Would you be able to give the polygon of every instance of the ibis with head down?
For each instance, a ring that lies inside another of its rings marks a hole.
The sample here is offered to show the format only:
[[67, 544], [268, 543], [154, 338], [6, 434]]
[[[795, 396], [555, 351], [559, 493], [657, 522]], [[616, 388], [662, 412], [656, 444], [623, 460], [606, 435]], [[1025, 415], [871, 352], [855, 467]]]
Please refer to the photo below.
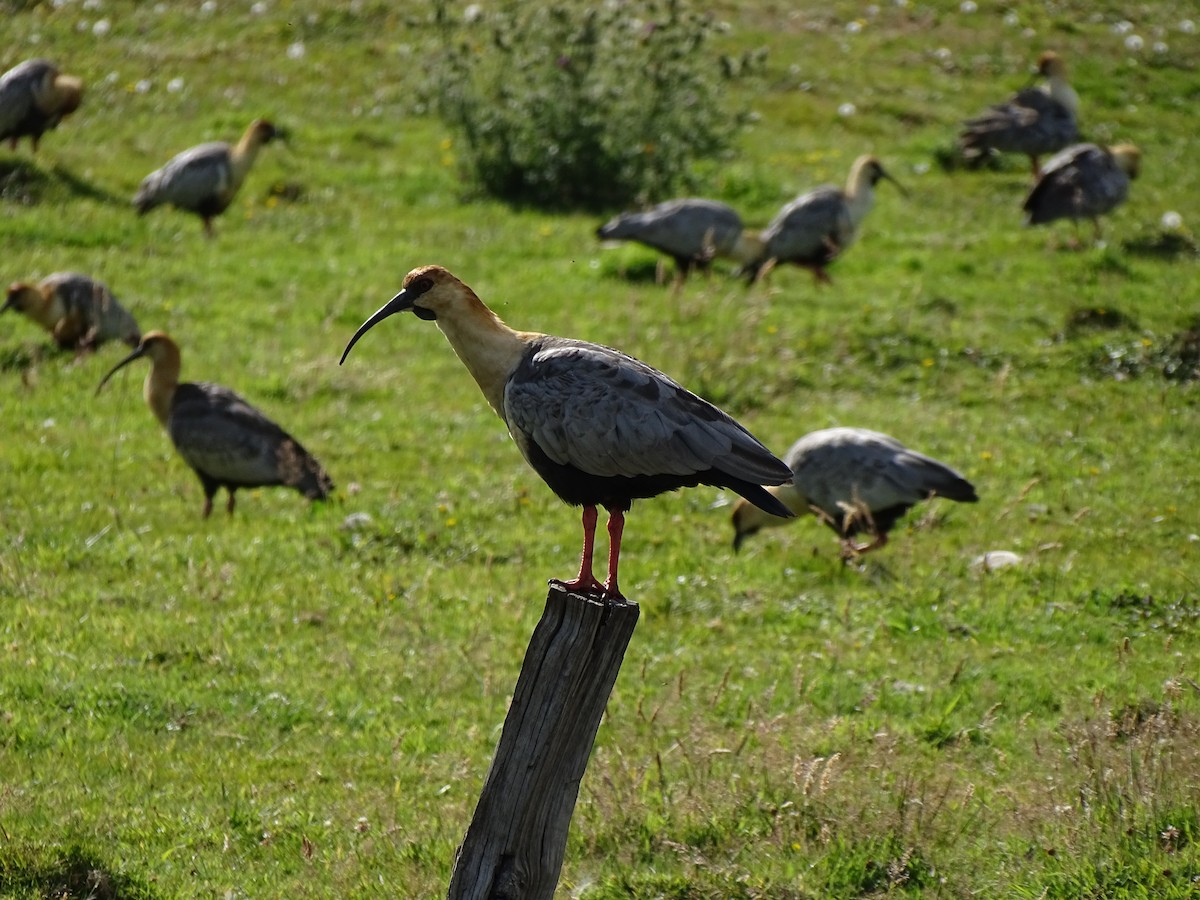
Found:
[[[634, 500], [701, 483], [733, 490], [777, 517], [793, 513], [762, 486], [783, 484], [792, 473], [737, 421], [653, 368], [615, 349], [584, 341], [514, 330], [493, 313], [468, 286], [441, 266], [426, 266], [410, 271], [400, 292], [363, 323], [347, 344], [341, 362], [366, 331], [393, 314], [407, 311], [436, 322], [529, 463], [564, 502], [582, 507], [583, 543], [579, 574], [564, 588], [619, 599], [618, 566], [625, 514]], [[592, 563], [598, 505], [608, 509], [609, 556], [607, 578], [603, 585], [593, 576]]]
[[761, 241], [757, 258], [743, 270], [752, 282], [765, 277], [776, 264], [789, 263], [810, 269], [818, 282], [827, 283], [832, 281], [825, 269], [855, 241], [864, 218], [874, 205], [874, 188], [883, 178], [892, 181], [903, 194], [905, 189], [885, 170], [876, 156], [862, 155], [853, 163], [845, 189], [830, 185], [823, 185], [802, 194], [783, 207], [760, 235]]
[[45, 132], [56, 128], [63, 118], [77, 109], [82, 101], [83, 84], [80, 78], [62, 73], [52, 62], [44, 59], [31, 59], [21, 63], [0, 76], [0, 140], [9, 139], [14, 151], [20, 138], [29, 136], [33, 151], [37, 151], [40, 139]]
[[[976, 502], [978, 498], [974, 486], [949, 466], [908, 448], [887, 434], [860, 428], [838, 427], [811, 432], [798, 440], [784, 456], [793, 476], [792, 483], [766, 488], [795, 514], [812, 511], [841, 537], [845, 556], [854, 556], [886, 545], [888, 532], [913, 505], [938, 495], [958, 502]], [[765, 527], [781, 525], [787, 521], [739, 500], [732, 513], [736, 550], [748, 536]], [[861, 532], [873, 536], [868, 544], [855, 544], [854, 537]]]
[[265, 119], [258, 119], [251, 123], [236, 145], [218, 141], [201, 144], [179, 153], [162, 167], [149, 174], [142, 182], [132, 202], [140, 216], [159, 206], [168, 204], [201, 217], [206, 234], [211, 238], [214, 234], [212, 220], [230, 205], [254, 163], [260, 148], [278, 137], [277, 128]]
[[145, 356], [152, 365], [144, 384], [144, 398], [155, 416], [167, 431], [178, 453], [198, 476], [205, 494], [203, 517], [210, 516], [214, 497], [219, 487], [227, 489], [227, 513], [233, 514], [236, 489], [270, 486], [289, 486], [312, 500], [324, 500], [333, 489], [333, 482], [316, 458], [282, 428], [232, 390], [219, 384], [180, 382], [181, 357], [178, 345], [165, 332], [153, 331], [144, 336], [136, 349], [104, 376], [97, 389], [97, 394], [119, 368]]
[[714, 257], [729, 258], [743, 265], [749, 264], [756, 258], [760, 248], [757, 236], [745, 231], [740, 215], [731, 207], [718, 201], [696, 198], [669, 200], [644, 211], [622, 213], [597, 229], [597, 237], [603, 240], [632, 240], [672, 257], [676, 265], [676, 286], [681, 285], [694, 267], [707, 272]]
[[1060, 219], [1092, 219], [1096, 241], [1101, 239], [1100, 216], [1113, 210], [1127, 199], [1130, 183], [1140, 172], [1141, 152], [1136, 146], [1127, 143], [1106, 147], [1086, 143], [1069, 147], [1051, 158], [1023, 204], [1026, 225], [1044, 224]]
[[1048, 80], [1045, 88], [1030, 86], [1018, 92], [1005, 102], [991, 106], [983, 113], [965, 122], [959, 137], [959, 148], [966, 158], [973, 159], [995, 152], [1020, 153], [1029, 157], [1034, 178], [1040, 174], [1039, 156], [1056, 153], [1079, 139], [1077, 122], [1079, 98], [1067, 79], [1065, 61], [1056, 53], [1048, 51], [1039, 56], [1037, 72]]
[[134, 318], [118, 301], [106, 285], [85, 275], [71, 272], [52, 273], [38, 283], [16, 282], [10, 286], [1, 312], [12, 309], [22, 313], [44, 328], [61, 348], [75, 350], [80, 353], [90, 351], [108, 340], [118, 340], [135, 347], [140, 340], [139, 328]]

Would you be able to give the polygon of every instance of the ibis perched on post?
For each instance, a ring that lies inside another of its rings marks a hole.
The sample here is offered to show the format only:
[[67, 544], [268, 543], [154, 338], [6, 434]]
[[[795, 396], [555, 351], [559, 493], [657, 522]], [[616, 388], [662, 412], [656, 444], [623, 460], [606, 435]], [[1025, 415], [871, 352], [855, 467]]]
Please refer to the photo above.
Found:
[[[729, 416], [648, 365], [614, 349], [583, 341], [512, 329], [493, 313], [467, 285], [441, 266], [424, 266], [408, 272], [400, 292], [363, 323], [347, 344], [341, 362], [367, 330], [394, 314], [407, 311], [436, 322], [529, 463], [565, 503], [582, 507], [583, 543], [579, 575], [563, 587], [609, 598], [619, 598], [618, 567], [625, 514], [634, 500], [701, 483], [730, 489], [776, 516], [792, 516], [791, 510], [762, 486], [782, 484], [792, 476], [786, 465]], [[598, 505], [608, 509], [609, 556], [606, 582], [602, 585], [591, 572]]]
[[44, 59], [31, 59], [21, 63], [0, 76], [0, 140], [9, 139], [14, 151], [20, 138], [29, 136], [33, 151], [37, 151], [40, 139], [44, 132], [56, 128], [63, 118], [77, 109], [82, 101], [83, 85], [81, 78], [61, 73], [53, 63]]
[[254, 163], [260, 148], [279, 136], [276, 127], [263, 118], [253, 121], [235, 146], [225, 142], [210, 142], [193, 147], [178, 154], [160, 168], [146, 176], [132, 201], [140, 216], [161, 205], [169, 204], [202, 217], [206, 236], [214, 236], [212, 220], [229, 206]]
[[75, 350], [80, 353], [92, 350], [108, 340], [118, 340], [135, 347], [140, 341], [139, 328], [134, 318], [118, 301], [104, 284], [80, 273], [60, 272], [51, 274], [37, 283], [17, 282], [10, 286], [0, 312], [12, 309], [22, 313], [44, 328], [61, 348]]
[[972, 159], [994, 152], [1022, 153], [1029, 157], [1034, 178], [1040, 174], [1039, 156], [1056, 153], [1079, 139], [1077, 119], [1080, 99], [1066, 77], [1066, 64], [1057, 53], [1048, 50], [1039, 57], [1037, 71], [1047, 80], [1046, 89], [1030, 86], [1020, 91], [1003, 103], [992, 106], [979, 115], [965, 122], [959, 137], [959, 147], [965, 158]]
[[731, 207], [721, 202], [696, 198], [669, 200], [644, 211], [623, 213], [598, 228], [596, 234], [601, 240], [632, 240], [672, 257], [676, 265], [676, 287], [683, 284], [693, 267], [707, 273], [714, 257], [725, 257], [745, 265], [756, 259], [760, 249], [757, 235], [745, 232], [740, 215]]
[[1075, 220], [1090, 218], [1093, 222], [1096, 241], [1101, 239], [1100, 216], [1110, 212], [1127, 199], [1131, 180], [1139, 175], [1142, 152], [1135, 146], [1127, 143], [1106, 147], [1085, 143], [1066, 148], [1050, 159], [1023, 204], [1026, 225], [1042, 224], [1065, 218]]
[[227, 513], [233, 514], [236, 489], [269, 486], [289, 486], [312, 500], [324, 500], [334, 488], [332, 480], [315, 457], [283, 429], [229, 388], [213, 383], [180, 382], [181, 358], [178, 345], [164, 332], [153, 331], [144, 336], [135, 350], [106, 374], [98, 386], [97, 394], [118, 369], [144, 356], [152, 363], [142, 391], [148, 406], [167, 431], [177, 451], [198, 476], [205, 494], [203, 517], [211, 515], [214, 496], [219, 488], [227, 489]]
[[820, 186], [800, 195], [783, 207], [762, 233], [758, 256], [743, 270], [751, 282], [764, 278], [776, 264], [789, 263], [810, 269], [818, 282], [828, 284], [831, 280], [825, 268], [854, 242], [863, 220], [874, 204], [874, 188], [883, 178], [892, 181], [903, 194], [905, 189], [885, 170], [876, 156], [862, 155], [852, 165], [845, 189], [830, 185]]
[[[945, 464], [912, 450], [887, 434], [860, 428], [837, 427], [813, 432], [800, 438], [784, 456], [793, 476], [790, 484], [766, 488], [795, 514], [812, 511], [841, 537], [845, 555], [852, 556], [885, 546], [888, 533], [913, 504], [938, 496], [961, 502], [976, 502], [978, 497], [972, 484]], [[765, 527], [781, 525], [787, 521], [739, 500], [733, 509], [734, 549], [738, 549], [746, 537]], [[858, 545], [853, 538], [861, 532], [873, 536], [870, 543]]]

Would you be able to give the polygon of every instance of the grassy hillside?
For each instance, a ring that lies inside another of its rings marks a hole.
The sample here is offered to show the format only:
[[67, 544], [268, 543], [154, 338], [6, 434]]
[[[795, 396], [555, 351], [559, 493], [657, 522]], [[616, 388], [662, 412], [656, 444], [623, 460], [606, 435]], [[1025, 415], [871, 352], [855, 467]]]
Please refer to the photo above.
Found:
[[[674, 295], [653, 280], [654, 254], [635, 246], [599, 247], [593, 217], [510, 209], [464, 191], [453, 135], [423, 107], [437, 45], [424, 4], [211, 0], [205, 3], [0, 2], [0, 69], [42, 54], [87, 80], [85, 104], [32, 154], [0, 148], [0, 259], [8, 281], [74, 268], [103, 279], [148, 329], [165, 328], [181, 343], [185, 378], [228, 383], [281, 423], [322, 460], [339, 486], [335, 502], [314, 506], [281, 489], [242, 492], [236, 516], [200, 519], [203, 492], [141, 400], [142, 362], [94, 393], [120, 347], [74, 362], [23, 317], [0, 316], [0, 857], [0, 895], [19, 897], [412, 897], [441, 895], [484, 776], [548, 578], [573, 574], [580, 524], [529, 469], [436, 328], [407, 316], [382, 323], [338, 366], [343, 344], [416, 265], [439, 262], [463, 278], [512, 325], [618, 345], [724, 406], [780, 454], [801, 433], [838, 423], [879, 429], [960, 469], [980, 490], [976, 506], [936, 502], [913, 511], [882, 552], [845, 566], [834, 535], [811, 518], [757, 537], [733, 554], [727, 495], [699, 488], [639, 503], [629, 515], [621, 587], [643, 610], [579, 797], [560, 893], [580, 897], [1189, 897], [1200, 879], [1200, 636], [1196, 242], [1200, 176], [1193, 165], [1200, 17], [1191, 3], [846, 3], [720, 3], [723, 51], [767, 48], [767, 70], [728, 95], [729, 109], [755, 112], [733, 159], [700, 167], [706, 195], [732, 202], [756, 226], [802, 188], [843, 177], [858, 153], [876, 152], [911, 195], [882, 186], [860, 242], [832, 267], [829, 288], [793, 267], [750, 289], [721, 270]], [[960, 120], [1021, 86], [1035, 53], [1052, 46], [1068, 59], [1090, 139], [1139, 143], [1145, 169], [1099, 245], [1065, 250], [1072, 228], [1021, 229], [1028, 163], [1016, 157], [982, 172], [942, 167]], [[143, 176], [187, 145], [236, 137], [258, 115], [288, 128], [289, 141], [269, 146], [210, 242], [195, 218], [165, 208], [136, 219], [128, 203]], [[972, 561], [993, 549], [1020, 553], [1022, 565], [986, 573]]]

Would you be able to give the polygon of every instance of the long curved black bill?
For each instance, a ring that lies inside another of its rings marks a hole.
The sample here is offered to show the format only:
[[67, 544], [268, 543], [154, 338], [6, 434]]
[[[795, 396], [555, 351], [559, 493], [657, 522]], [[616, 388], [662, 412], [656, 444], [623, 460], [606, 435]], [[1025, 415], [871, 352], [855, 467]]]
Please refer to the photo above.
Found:
[[105, 385], [117, 371], [137, 359], [141, 358], [145, 354], [145, 350], [144, 346], [140, 345], [125, 358], [114, 366], [102, 379], [98, 385], [95, 393], [98, 395]]
[[887, 172], [881, 169], [880, 172], [881, 177], [891, 182], [898, 190], [903, 197], [907, 198], [911, 197], [908, 191], [903, 185]]
[[338, 365], [343, 364], [352, 348], [365, 333], [381, 321], [394, 314], [408, 310], [413, 307], [412, 298], [405, 289], [400, 292], [363, 323], [349, 341], [344, 350]]

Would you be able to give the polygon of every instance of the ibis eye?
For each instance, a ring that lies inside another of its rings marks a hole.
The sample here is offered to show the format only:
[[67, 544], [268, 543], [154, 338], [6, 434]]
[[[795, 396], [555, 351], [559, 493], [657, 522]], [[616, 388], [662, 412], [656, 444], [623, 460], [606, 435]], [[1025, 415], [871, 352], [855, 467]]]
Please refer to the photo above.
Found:
[[422, 277], [415, 282], [411, 287], [414, 293], [418, 294], [422, 294], [428, 291], [433, 285], [432, 279], [426, 277]]

